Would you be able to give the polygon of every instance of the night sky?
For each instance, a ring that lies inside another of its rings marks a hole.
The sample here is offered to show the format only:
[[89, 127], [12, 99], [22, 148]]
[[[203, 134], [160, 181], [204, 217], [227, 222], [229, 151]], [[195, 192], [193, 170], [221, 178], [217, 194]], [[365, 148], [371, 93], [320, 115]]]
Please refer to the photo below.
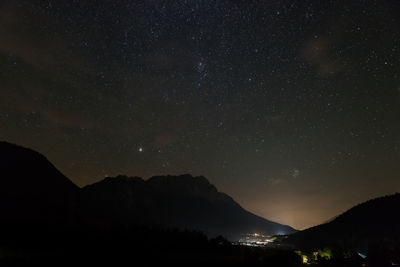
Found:
[[370, 198], [400, 191], [400, 0], [367, 1], [273, 0], [253, 1], [171, 0], [47, 1], [1, 0], [0, 5], [0, 139], [32, 148], [46, 155], [51, 162], [80, 187], [118, 173], [146, 178], [159, 174], [184, 174], [203, 175], [220, 190], [230, 195], [245, 208], [261, 216], [302, 229], [328, 220], [354, 205]]

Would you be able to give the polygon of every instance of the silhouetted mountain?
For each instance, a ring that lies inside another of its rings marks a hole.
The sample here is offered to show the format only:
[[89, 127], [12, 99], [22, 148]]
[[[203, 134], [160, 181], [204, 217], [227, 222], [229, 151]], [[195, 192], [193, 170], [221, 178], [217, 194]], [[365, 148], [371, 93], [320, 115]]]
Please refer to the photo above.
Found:
[[115, 178], [107, 178], [97, 183], [84, 187], [81, 202], [85, 204], [85, 213], [90, 214], [91, 218], [96, 217], [95, 222], [119, 223], [123, 225], [129, 224], [150, 225], [161, 227], [177, 227], [181, 229], [200, 230], [211, 236], [221, 234], [230, 238], [236, 238], [242, 234], [252, 232], [260, 232], [273, 235], [278, 234], [287, 234], [295, 232], [294, 228], [269, 221], [250, 213], [245, 210], [229, 196], [220, 192], [203, 177], [193, 177], [189, 174], [179, 176], [155, 176], [146, 181], [137, 177], [119, 176]]
[[164, 228], [176, 228], [203, 231], [211, 236], [222, 235], [232, 238], [248, 232], [262, 232], [268, 234], [287, 234], [295, 232], [293, 228], [266, 220], [246, 211], [229, 196], [220, 192], [203, 177], [194, 177], [190, 175], [153, 177], [146, 181], [137, 177], [130, 178], [125, 176], [119, 176], [115, 178], [106, 178], [99, 182], [80, 189], [61, 173], [42, 155], [30, 149], [3, 142], [0, 142], [0, 208], [2, 212], [1, 224], [10, 226], [23, 225], [33, 228], [37, 226], [44, 227], [68, 227], [72, 226], [77, 229], [117, 228], [126, 229], [130, 227], [140, 226]]
[[0, 200], [1, 220], [0, 224], [5, 225], [15, 225], [22, 224], [31, 226], [37, 224], [58, 225], [66, 222], [70, 219], [70, 215], [72, 211], [73, 202], [71, 198], [78, 192], [79, 188], [61, 173], [42, 155], [32, 150], [8, 143], [4, 142], [0, 142]]
[[400, 204], [400, 194], [393, 195], [377, 198], [358, 205], [345, 212], [327, 223], [298, 232], [290, 236], [287, 240], [288, 243], [303, 248], [320, 248], [324, 246], [333, 245], [347, 249], [354, 250], [358, 250], [366, 252], [370, 246], [385, 243], [389, 245], [400, 244], [400, 218], [399, 214]]

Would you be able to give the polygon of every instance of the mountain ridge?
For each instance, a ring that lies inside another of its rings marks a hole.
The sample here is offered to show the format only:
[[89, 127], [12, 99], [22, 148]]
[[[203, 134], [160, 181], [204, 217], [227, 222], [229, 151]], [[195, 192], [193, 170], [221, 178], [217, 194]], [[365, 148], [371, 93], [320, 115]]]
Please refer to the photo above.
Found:
[[16, 222], [21, 223], [34, 220], [41, 214], [37, 223], [53, 223], [56, 216], [58, 224], [63, 225], [63, 220], [72, 221], [72, 226], [82, 222], [89, 227], [127, 227], [135, 225], [144, 225], [202, 231], [212, 236], [223, 235], [236, 238], [240, 235], [250, 231], [258, 231], [270, 234], [285, 233], [292, 233], [296, 230], [288, 226], [269, 221], [245, 210], [227, 194], [220, 192], [203, 176], [194, 177], [188, 174], [173, 176], [153, 176], [146, 180], [139, 177], [129, 177], [125, 175], [120, 175], [114, 178], [107, 177], [98, 182], [79, 188], [65, 176], [44, 156], [34, 150], [5, 142], [0, 142], [0, 168], [2, 172], [0, 179], [1, 206], [11, 212], [5, 214], [11, 224]]
[[[96, 215], [102, 217], [102, 213], [108, 209], [116, 213], [114, 218], [122, 216], [124, 221], [131, 221], [141, 224], [154, 225], [163, 224], [168, 226], [202, 231], [211, 236], [215, 236], [219, 234], [232, 238], [237, 238], [242, 234], [259, 231], [269, 234], [288, 233], [294, 233], [294, 229], [288, 226], [279, 224], [250, 213], [245, 210], [229, 196], [221, 192], [204, 177], [200, 176], [195, 177], [188, 174], [176, 176], [155, 176], [145, 180], [136, 176], [131, 178], [121, 175], [114, 178], [108, 177], [98, 182], [83, 188], [86, 199], [83, 203], [89, 203], [88, 210], [95, 210], [96, 203], [90, 199], [101, 200], [101, 211]], [[247, 224], [253, 225], [248, 227]]]

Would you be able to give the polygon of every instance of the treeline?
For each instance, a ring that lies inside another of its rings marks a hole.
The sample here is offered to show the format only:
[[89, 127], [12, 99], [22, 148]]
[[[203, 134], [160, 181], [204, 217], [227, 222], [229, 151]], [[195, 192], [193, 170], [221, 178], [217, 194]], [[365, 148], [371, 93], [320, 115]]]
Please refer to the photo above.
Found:
[[184, 231], [173, 229], [161, 229], [145, 227], [137, 227], [128, 229], [123, 227], [95, 229], [86, 228], [78, 229], [40, 229], [40, 226], [36, 226], [34, 231], [26, 228], [10, 227], [8, 233], [1, 238], [0, 245], [0, 262], [2, 266], [9, 264], [14, 265], [51, 264], [55, 266], [66, 265], [70, 266], [85, 264], [92, 266], [97, 264], [113, 266], [124, 265], [134, 265], [140, 263], [145, 263], [149, 265], [159, 264], [161, 267], [167, 264], [180, 265], [209, 265], [270, 266], [302, 266], [301, 257], [289, 250], [249, 247], [233, 245], [221, 236], [209, 239], [204, 233], [193, 231]]

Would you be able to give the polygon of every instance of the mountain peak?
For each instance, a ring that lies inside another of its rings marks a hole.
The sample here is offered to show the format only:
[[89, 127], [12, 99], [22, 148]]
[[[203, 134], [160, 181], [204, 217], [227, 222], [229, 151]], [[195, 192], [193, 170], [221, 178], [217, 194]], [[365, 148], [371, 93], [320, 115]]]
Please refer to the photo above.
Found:
[[142, 225], [195, 230], [203, 231], [211, 236], [222, 235], [229, 237], [238, 237], [238, 235], [254, 231], [275, 234], [279, 232], [291, 233], [295, 230], [290, 227], [278, 224], [259, 217], [246, 211], [229, 196], [221, 192], [204, 177], [187, 174], [175, 176], [155, 176], [145, 180], [139, 177], [130, 177], [123, 174], [113, 178], [108, 176], [99, 182], [84, 187], [80, 189], [59, 171], [41, 154], [32, 150], [0, 141], [0, 168], [2, 172], [0, 179], [0, 210], [9, 209], [5, 213], [11, 225], [16, 221], [26, 221], [30, 218], [39, 218], [41, 222], [53, 222], [56, 217], [59, 225], [63, 221], [67, 221], [71, 213], [88, 225], [112, 227]]
[[146, 181], [150, 184], [154, 185], [161, 184], [165, 186], [170, 184], [177, 185], [181, 184], [190, 185], [194, 185], [207, 187], [211, 187], [216, 188], [203, 176], [193, 176], [190, 174], [181, 174], [183, 175], [172, 176], [174, 175], [159, 176], [155, 176], [151, 177]]
[[165, 176], [154, 176], [148, 179], [146, 183], [157, 191], [162, 192], [166, 194], [185, 195], [193, 197], [203, 198], [211, 202], [221, 198], [224, 194], [218, 192], [217, 188], [208, 181], [205, 177], [201, 176], [193, 176], [189, 174], [182, 174], [184, 175], [173, 176], [169, 175]]
[[117, 181], [129, 183], [136, 183], [145, 182], [143, 178], [136, 176], [131, 177], [126, 175], [119, 175], [115, 177], [110, 177], [108, 176], [103, 179], [104, 182], [110, 182]]
[[208, 180], [203, 176], [193, 176], [190, 174], [181, 174], [183, 175], [171, 176], [173, 175], [160, 176], [156, 176], [150, 177], [147, 181], [151, 184], [164, 183], [162, 184], [177, 183], [193, 184], [207, 186], [212, 186]]
[[137, 177], [131, 177], [120, 175], [114, 178], [108, 177], [101, 181], [83, 188], [84, 194], [87, 198], [86, 203], [91, 203], [88, 207], [99, 207], [100, 214], [106, 213], [113, 214], [113, 218], [121, 221], [149, 225], [158, 225], [203, 231], [211, 236], [221, 234], [227, 237], [235, 238], [242, 234], [255, 231], [272, 234], [282, 233], [293, 233], [295, 229], [269, 221], [250, 213], [245, 210], [229, 196], [221, 192], [203, 176], [194, 176], [187, 174], [174, 176], [170, 175], [162, 176], [153, 176], [147, 180]]

